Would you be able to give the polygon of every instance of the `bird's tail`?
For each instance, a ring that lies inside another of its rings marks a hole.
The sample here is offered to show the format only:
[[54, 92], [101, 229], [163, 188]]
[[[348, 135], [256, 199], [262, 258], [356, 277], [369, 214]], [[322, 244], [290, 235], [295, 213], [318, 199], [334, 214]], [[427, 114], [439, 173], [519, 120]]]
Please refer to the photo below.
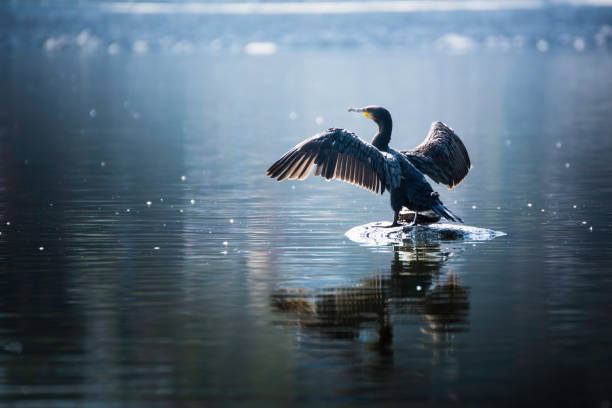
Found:
[[439, 215], [441, 217], [443, 217], [451, 221], [457, 221], [463, 223], [463, 220], [458, 216], [451, 212], [449, 209], [444, 206], [442, 202], [441, 202], [438, 198], [432, 207], [432, 211]]

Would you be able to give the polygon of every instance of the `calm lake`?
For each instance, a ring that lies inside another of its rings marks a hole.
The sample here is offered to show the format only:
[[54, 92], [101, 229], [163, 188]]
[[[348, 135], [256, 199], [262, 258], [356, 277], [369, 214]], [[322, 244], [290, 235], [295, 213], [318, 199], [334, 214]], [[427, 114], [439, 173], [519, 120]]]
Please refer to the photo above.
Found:
[[[437, 52], [317, 48], [283, 50], [268, 56], [222, 53], [218, 55], [119, 52], [115, 55], [3, 51], [0, 64], [0, 405], [20, 407], [321, 406], [556, 406], [609, 407], [612, 400], [612, 211], [612, 56], [608, 51], [532, 50], [504, 53], [471, 52], [459, 55]], [[462, 137], [474, 165], [467, 178], [452, 191], [434, 184], [444, 203], [468, 224], [508, 233], [491, 241], [407, 241], [398, 246], [361, 246], [343, 236], [353, 226], [392, 218], [388, 195], [378, 196], [354, 186], [311, 176], [305, 181], [279, 183], [266, 177], [265, 169], [299, 141], [329, 127], [346, 127], [368, 140], [377, 132], [373, 122], [345, 110], [348, 106], [385, 105], [394, 118], [393, 148], [410, 148], [421, 142], [434, 119], [444, 121]]]

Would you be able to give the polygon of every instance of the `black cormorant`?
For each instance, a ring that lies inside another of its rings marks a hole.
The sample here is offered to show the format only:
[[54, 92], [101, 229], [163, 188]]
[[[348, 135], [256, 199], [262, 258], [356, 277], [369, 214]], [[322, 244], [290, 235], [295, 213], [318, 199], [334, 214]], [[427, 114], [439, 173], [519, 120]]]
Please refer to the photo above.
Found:
[[425, 179], [424, 174], [428, 175], [433, 181], [447, 185], [450, 189], [459, 183], [467, 174], [471, 166], [467, 151], [461, 140], [451, 129], [441, 122], [433, 122], [425, 140], [412, 150], [397, 151], [389, 147], [392, 129], [392, 119], [387, 109], [375, 106], [370, 106], [363, 108], [348, 108], [349, 112], [361, 112], [378, 124], [378, 132], [369, 144], [355, 134], [344, 129], [332, 128], [303, 141], [290, 150], [267, 170], [267, 175], [280, 181], [287, 179], [305, 179], [316, 165], [315, 175], [325, 177], [328, 181], [334, 178], [358, 185], [376, 193], [384, 193], [385, 189], [390, 191], [392, 208], [394, 212], [393, 226], [398, 226], [398, 215], [403, 206], [415, 212], [415, 217], [411, 225], [415, 225], [417, 212], [429, 210], [452, 221], [463, 221], [442, 204], [438, 194]]

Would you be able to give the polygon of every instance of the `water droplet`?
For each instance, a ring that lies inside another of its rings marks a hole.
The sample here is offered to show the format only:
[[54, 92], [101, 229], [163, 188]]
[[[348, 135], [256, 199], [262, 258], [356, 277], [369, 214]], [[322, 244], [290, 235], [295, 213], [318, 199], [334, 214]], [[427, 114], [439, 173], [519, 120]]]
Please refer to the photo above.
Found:
[[292, 111], [292, 112], [289, 113], [289, 119], [292, 120], [296, 120], [298, 116], [297, 113]]
[[555, 145], [557, 149], [560, 149], [562, 146], [562, 142], [558, 141]]
[[161, 248], [159, 246], [155, 246], [153, 249], [155, 250], [159, 250]]
[[49, 204], [50, 207], [53, 207], [54, 205], [51, 201]]
[[195, 204], [195, 200], [193, 199], [191, 199], [190, 202], [190, 204], [193, 204], [191, 205]]
[[505, 142], [506, 145], [509, 146], [512, 144], [511, 140], [509, 139], [508, 138]]
[[421, 291], [422, 287], [419, 285], [417, 285], [416, 288], [417, 291]]
[[501, 210], [501, 206], [497, 206], [497, 208], [496, 206], [497, 210]]
[[527, 203], [527, 207], [531, 208], [532, 207], [532, 203]]
[[228, 242], [226, 241], [225, 240], [222, 244], [224, 245], [222, 246], [228, 246]]
[[230, 219], [229, 221], [232, 225], [234, 223], [234, 219]]
[[544, 213], [545, 211], [545, 209], [541, 209], [541, 212]]
[[27, 159], [24, 160], [24, 165], [28, 166], [27, 165], [29, 164], [29, 160]]
[[96, 110], [95, 109], [91, 109], [89, 112], [89, 116], [92, 118], [95, 118], [97, 114]]
[[588, 224], [587, 223], [587, 221], [582, 221], [581, 223], [584, 225]]
[[181, 212], [179, 213], [184, 213], [184, 210], [182, 209], [178, 210]]
[[183, 175], [180, 177], [181, 181], [184, 181], [188, 178], [184, 175]]
[[293, 184], [291, 187], [292, 190], [295, 190], [296, 188]]
[[457, 204], [457, 200], [454, 200], [453, 203], [456, 204]]
[[229, 253], [225, 250], [220, 252], [220, 253], [224, 255], [227, 255]]
[[132, 211], [128, 208], [127, 210], [126, 208], [126, 212], [130, 213], [128, 212]]
[[118, 213], [116, 210], [115, 215], [119, 215], [119, 211]]
[[591, 225], [589, 228], [589, 231], [593, 232], [591, 231], [593, 231], [593, 227]]
[[40, 250], [38, 251], [44, 251], [44, 247], [42, 246], [41, 245], [38, 249]]
[[103, 161], [101, 161], [100, 164], [101, 167], [105, 167], [106, 165], [107, 164]]
[[570, 168], [570, 166], [571, 166], [569, 162], [566, 162], [565, 164], [565, 168]]
[[575, 210], [577, 207], [577, 205], [575, 204], [572, 206]]
[[151, 206], [152, 204], [152, 202], [151, 201], [147, 201], [146, 204], [147, 206]]
[[472, 205], [472, 209], [476, 209], [478, 207], [476, 205]]
[[317, 125], [321, 125], [324, 121], [324, 118], [320, 116], [319, 116], [315, 118], [315, 122]]
[[7, 221], [6, 224], [7, 226], [11, 225], [10, 221]]
[[164, 202], [164, 199], [162, 198], [159, 199], [160, 202]]

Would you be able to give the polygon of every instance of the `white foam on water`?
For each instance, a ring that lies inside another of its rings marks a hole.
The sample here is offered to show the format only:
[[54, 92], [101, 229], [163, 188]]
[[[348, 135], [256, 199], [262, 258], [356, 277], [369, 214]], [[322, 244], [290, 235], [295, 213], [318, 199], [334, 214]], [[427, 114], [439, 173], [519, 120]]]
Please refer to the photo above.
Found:
[[149, 50], [149, 46], [147, 42], [143, 40], [137, 40], [133, 42], [132, 47], [133, 52], [137, 54], [144, 54], [148, 52]]
[[271, 42], [251, 42], [246, 45], [244, 49], [246, 54], [251, 55], [255, 55], [259, 56], [270, 55], [277, 53], [277, 47], [275, 43]]
[[503, 232], [489, 229], [463, 225], [446, 223], [440, 223], [425, 225], [418, 225], [415, 227], [405, 225], [391, 228], [385, 227], [390, 222], [373, 222], [350, 229], [344, 234], [351, 240], [357, 243], [376, 246], [387, 245], [401, 242], [408, 239], [421, 239], [445, 241], [487, 241], [507, 234]]
[[470, 37], [453, 33], [449, 33], [441, 37], [436, 41], [434, 45], [437, 50], [447, 52], [451, 54], [463, 54], [474, 51], [478, 47], [476, 42], [472, 39]]

